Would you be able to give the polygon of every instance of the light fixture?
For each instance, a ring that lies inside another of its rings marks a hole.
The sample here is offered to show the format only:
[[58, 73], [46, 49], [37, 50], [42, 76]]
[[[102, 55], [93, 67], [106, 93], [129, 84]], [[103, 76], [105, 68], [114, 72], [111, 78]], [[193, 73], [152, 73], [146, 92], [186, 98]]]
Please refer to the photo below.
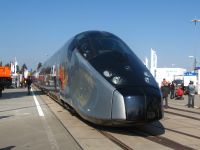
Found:
[[103, 73], [105, 77], [111, 77], [112, 76], [112, 72], [107, 70], [106, 69]]

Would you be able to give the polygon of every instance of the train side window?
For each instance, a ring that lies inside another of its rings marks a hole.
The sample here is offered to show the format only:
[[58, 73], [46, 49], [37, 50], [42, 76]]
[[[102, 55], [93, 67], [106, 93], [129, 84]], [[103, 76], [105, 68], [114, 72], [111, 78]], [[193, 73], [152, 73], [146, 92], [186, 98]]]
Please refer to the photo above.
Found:
[[81, 47], [82, 55], [87, 58], [88, 56], [89, 54], [90, 56], [91, 50], [88, 44], [86, 43], [82, 44]]
[[78, 44], [78, 49], [82, 56], [86, 58], [86, 59], [90, 59], [89, 58], [91, 54], [91, 49], [92, 51], [90, 44], [89, 45], [89, 40], [86, 38], [81, 38], [83, 39], [79, 39]]

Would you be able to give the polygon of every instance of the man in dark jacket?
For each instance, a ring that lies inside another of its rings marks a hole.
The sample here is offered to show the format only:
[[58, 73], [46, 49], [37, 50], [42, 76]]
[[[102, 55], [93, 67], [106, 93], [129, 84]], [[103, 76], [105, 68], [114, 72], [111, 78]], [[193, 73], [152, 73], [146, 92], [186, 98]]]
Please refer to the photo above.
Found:
[[161, 84], [161, 89], [163, 100], [165, 100], [165, 106], [163, 107], [168, 108], [168, 101], [169, 87], [167, 82], [164, 78]]
[[176, 87], [175, 81], [172, 81], [171, 85], [170, 83], [170, 99], [174, 99], [175, 95], [175, 85]]
[[26, 81], [28, 90], [28, 95], [30, 95], [30, 92], [32, 81], [30, 76], [29, 75]]
[[190, 81], [190, 82], [188, 86], [188, 107], [190, 107], [194, 108], [194, 104], [195, 92], [195, 86], [193, 85], [193, 81]]

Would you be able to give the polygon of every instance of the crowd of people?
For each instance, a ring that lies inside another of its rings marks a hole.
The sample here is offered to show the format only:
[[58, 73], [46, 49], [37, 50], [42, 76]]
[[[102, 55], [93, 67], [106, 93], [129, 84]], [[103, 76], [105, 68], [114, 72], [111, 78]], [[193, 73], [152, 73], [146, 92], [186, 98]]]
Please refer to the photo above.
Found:
[[161, 87], [162, 97], [165, 102], [163, 103], [165, 103], [164, 108], [168, 108], [169, 107], [168, 102], [168, 98], [170, 94], [170, 99], [184, 99], [183, 95], [186, 94], [188, 94], [188, 102], [187, 106], [190, 107], [194, 108], [195, 89], [195, 87], [193, 81], [190, 81], [190, 82], [187, 88], [185, 89], [184, 90], [184, 86], [183, 84], [179, 85], [177, 84], [175, 80], [170, 83], [171, 82], [167, 82], [165, 78], [164, 78], [161, 84]]

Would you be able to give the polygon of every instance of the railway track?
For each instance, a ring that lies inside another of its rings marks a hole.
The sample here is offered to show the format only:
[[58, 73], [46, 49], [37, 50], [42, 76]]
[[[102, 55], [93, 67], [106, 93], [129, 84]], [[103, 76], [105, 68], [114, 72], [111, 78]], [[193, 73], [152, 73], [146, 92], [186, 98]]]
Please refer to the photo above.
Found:
[[200, 118], [198, 118], [190, 116], [177, 113], [168, 111], [165, 111], [165, 113], [172, 114], [174, 115], [183, 117], [195, 120], [200, 121]]
[[200, 112], [197, 112], [189, 110], [177, 108], [173, 107], [168, 107], [171, 109], [179, 111], [187, 112], [195, 114], [200, 114]]
[[[116, 133], [120, 134], [124, 136], [125, 135], [127, 139], [132, 140], [131, 138], [134, 136], [139, 136], [137, 137], [143, 138], [154, 143], [156, 143], [165, 147], [177, 150], [181, 149], [184, 150], [193, 150], [195, 149], [190, 147], [174, 141], [174, 140], [168, 138], [161, 135], [157, 134], [156, 135], [137, 127], [131, 128], [113, 128], [98, 126], [94, 125], [94, 129], [96, 130], [104, 136], [124, 150], [134, 150], [135, 147], [132, 144], [134, 143], [128, 144], [119, 136], [116, 136], [115, 133]], [[159, 130], [165, 130], [179, 134], [189, 137], [193, 138], [200, 139], [200, 137], [193, 135], [185, 133], [168, 128], [164, 128], [159, 126], [153, 125], [155, 129], [156, 127], [158, 131]], [[194, 117], [181, 114], [168, 111], [164, 111], [167, 113], [180, 116], [182, 117], [186, 117], [191, 119], [200, 121], [200, 119]], [[58, 102], [55, 95], [53, 95], [50, 93], [45, 91], [46, 94], [52, 99], [57, 102]], [[186, 111], [178, 108], [170, 107], [171, 109], [179, 111]], [[197, 112], [195, 112], [187, 110], [186, 112], [191, 113], [200, 114]], [[76, 117], [77, 117], [80, 119], [77, 115]]]
[[119, 138], [121, 137], [117, 137], [112, 133], [119, 133], [117, 134], [127, 135], [127, 141], [129, 137], [130, 138], [131, 138], [130, 135], [135, 136], [141, 137], [148, 140], [161, 145], [165, 147], [167, 147], [176, 150], [194, 150], [193, 148], [189, 147], [174, 141], [174, 140], [158, 135], [154, 135], [151, 133], [146, 131], [140, 130], [142, 129], [135, 127], [137, 128], [114, 128], [116, 129], [104, 127], [103, 129], [98, 129], [98, 127], [95, 127], [97, 130], [99, 132], [115, 143], [123, 149], [126, 150], [134, 150], [134, 148], [129, 145], [124, 143], [122, 139]]
[[121, 148], [124, 150], [134, 150], [134, 149], [127, 145], [125, 143], [121, 141], [117, 138], [111, 134], [110, 134], [107, 132], [102, 130], [98, 130], [97, 128], [98, 133], [99, 132], [106, 137], [116, 144]]
[[[182, 149], [183, 150], [195, 150], [195, 149], [177, 142], [176, 142], [172, 139], [167, 138], [160, 135], [156, 135], [149, 132], [145, 131], [142, 129], [136, 127], [135, 129], [131, 128], [121, 129], [117, 129], [117, 131], [118, 133], [132, 135], [130, 134], [136, 135], [140, 137], [144, 138], [155, 143], [159, 144], [172, 149], [178, 150]], [[122, 140], [121, 140], [113, 135], [112, 136], [113, 129], [110, 130], [112, 131], [105, 131], [101, 129], [99, 130], [98, 128], [98, 131], [115, 143], [125, 150], [133, 150], [134, 148], [122, 142]], [[165, 130], [179, 134], [189, 137], [198, 139], [199, 141], [200, 137], [198, 136], [197, 136], [190, 134], [167, 128], [164, 128], [159, 126], [151, 125], [159, 129]], [[195, 120], [200, 120], [200, 119], [193, 117], [176, 113], [172, 113], [172, 112], [167, 111], [165, 112], [170, 113], [174, 115], [179, 115], [177, 116], [186, 117]], [[195, 112], [187, 110], [186, 112], [198, 114], [200, 113], [196, 112]], [[173, 108], [172, 109], [180, 111], [184, 111], [183, 109]], [[116, 132], [116, 130], [113, 131]]]
[[[161, 126], [163, 127], [156, 125], [151, 125], [155, 127], [164, 130], [162, 129], [166, 130], [176, 133], [190, 137], [198, 139], [200, 139], [200, 136], [197, 136], [183, 132], [168, 128]], [[172, 112], [165, 110], [165, 114], [166, 113], [178, 116], [183, 117], [194, 120], [200, 121], [200, 118], [197, 118], [192, 116], [180, 114], [181, 113]], [[200, 112], [196, 112], [194, 111], [182, 109], [173, 107], [170, 107], [170, 109], [175, 110], [179, 112], [186, 112], [192, 114], [200, 114]]]
[[186, 112], [192, 114], [200, 114], [200, 112], [197, 112], [189, 110], [182, 109], [173, 107], [169, 107], [170, 109], [178, 111], [179, 112], [172, 112], [168, 110], [165, 110], [164, 112], [169, 114], [173, 114], [174, 115], [183, 117], [195, 120], [200, 121], [200, 118], [194, 117], [189, 115], [177, 113], [180, 112], [184, 112], [185, 113]]

